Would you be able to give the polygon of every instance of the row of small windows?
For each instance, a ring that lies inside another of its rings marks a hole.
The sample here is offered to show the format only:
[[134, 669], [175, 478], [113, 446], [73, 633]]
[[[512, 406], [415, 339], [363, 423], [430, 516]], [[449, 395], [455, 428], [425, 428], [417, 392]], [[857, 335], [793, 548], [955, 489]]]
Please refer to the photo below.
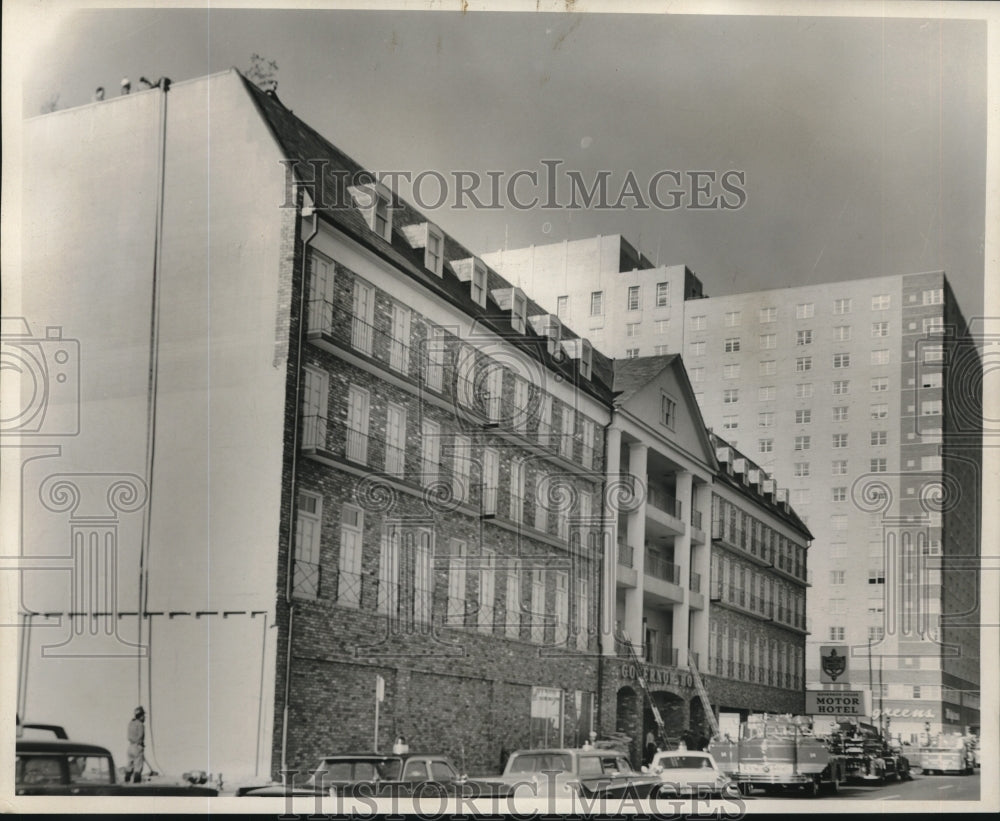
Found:
[[713, 620], [710, 627], [709, 646], [709, 670], [717, 676], [746, 681], [758, 684], [796, 690], [801, 688], [804, 680], [804, 652], [801, 647], [789, 642], [756, 634], [750, 630], [726, 623], [719, 623]]
[[[920, 458], [920, 471], [942, 471], [942, 457], [938, 455], [927, 455]], [[883, 457], [874, 457], [869, 459], [869, 472], [878, 473], [887, 471], [887, 459]], [[848, 475], [848, 460], [832, 460], [831, 465], [831, 475]], [[887, 431], [872, 431], [870, 435], [870, 444], [874, 446], [887, 445]], [[807, 477], [811, 475], [810, 462], [796, 462], [794, 468], [796, 477]], [[760, 438], [758, 442], [758, 450], [762, 453], [772, 453], [774, 449], [774, 438]], [[809, 437], [796, 437], [795, 451], [809, 450]], [[847, 448], [846, 434], [844, 434], [843, 444], [834, 446]], [[834, 499], [835, 502], [843, 499]]]
[[[655, 283], [653, 306], [659, 308], [665, 308], [670, 306], [670, 300], [669, 281]], [[627, 286], [626, 295], [626, 311], [639, 311], [642, 306], [642, 289], [640, 285]], [[603, 290], [590, 292], [589, 314], [593, 317], [603, 316], [605, 311], [605, 294]], [[557, 315], [562, 319], [568, 317], [569, 307], [569, 295], [558, 295], [556, 301]]]
[[[407, 451], [410, 436], [405, 405], [387, 403], [384, 438], [373, 440], [369, 433], [372, 420], [369, 391], [351, 384], [347, 392], [346, 423], [341, 431], [343, 440], [342, 454], [346, 460], [360, 465], [371, 466], [373, 449], [383, 451], [384, 472], [399, 479], [412, 478], [424, 487], [438, 484], [443, 464], [442, 441], [450, 447], [452, 458], [450, 488], [452, 498], [458, 502], [468, 502], [472, 496], [472, 467], [478, 466], [479, 499], [484, 515], [497, 515], [501, 462], [499, 449], [484, 447], [474, 456], [471, 436], [446, 433], [439, 422], [426, 418], [421, 420], [418, 438], [415, 445], [419, 458], [407, 468]], [[560, 496], [551, 492], [550, 484], [555, 480], [543, 470], [533, 467], [534, 493], [526, 498], [527, 459], [512, 456], [508, 465], [510, 498], [508, 504], [508, 518], [519, 523], [524, 520], [525, 501], [532, 500], [534, 505], [534, 527], [543, 532], [549, 531], [551, 499]], [[591, 516], [592, 496], [587, 490], [574, 487], [567, 497], [574, 506], [574, 510], [564, 510], [553, 516], [557, 537], [569, 539], [570, 514], [587, 519]], [[329, 449], [328, 419], [303, 412], [303, 448]], [[307, 369], [306, 374], [306, 411], [311, 409], [311, 398], [320, 391], [315, 386], [316, 379], [322, 387], [325, 374]], [[572, 416], [568, 413], [563, 416], [563, 442], [573, 442]], [[594, 432], [592, 424], [584, 429], [592, 437]], [[563, 449], [563, 455], [569, 455], [569, 449]], [[340, 443], [333, 447], [340, 453]]]
[[[801, 329], [796, 331], [795, 346], [805, 346], [813, 344], [815, 338], [813, 329]], [[777, 348], [778, 335], [774, 333], [759, 334], [758, 341], [760, 349], [773, 349]], [[889, 336], [889, 322], [874, 322], [871, 327], [871, 338], [880, 338]], [[833, 337], [835, 341], [850, 341], [852, 337], [852, 326], [839, 326], [833, 329]], [[937, 318], [925, 320], [925, 331], [944, 331], [943, 318]], [[739, 350], [741, 342], [739, 338], [730, 341], [735, 344], [735, 350]]]
[[[870, 431], [869, 446], [884, 446], [888, 444], [888, 432], [884, 430]], [[811, 446], [811, 436], [796, 436], [794, 440], [794, 451], [800, 451], [809, 450]], [[848, 445], [848, 435], [845, 433], [832, 435], [831, 445], [835, 449], [846, 449]], [[774, 453], [774, 438], [759, 438], [758, 443], [758, 450], [762, 453]], [[795, 475], [809, 476], [808, 463], [796, 463], [804, 466], [804, 472]]]
[[[393, 299], [357, 275], [343, 277], [350, 285], [350, 308], [346, 297], [337, 298], [338, 277], [335, 262], [314, 251], [310, 257], [310, 276], [306, 327], [311, 331], [340, 339], [365, 355], [385, 360], [394, 371], [407, 375], [412, 371], [414, 354], [424, 366], [427, 386], [440, 391], [449, 334], [440, 328], [429, 326], [427, 349], [413, 344], [411, 338], [412, 312], [406, 305]], [[545, 327], [548, 353], [566, 352], [579, 361], [579, 372], [586, 379], [591, 379], [592, 351], [585, 339], [562, 340], [559, 322], [551, 321]], [[494, 291], [495, 298], [509, 311], [511, 326], [519, 333], [527, 333], [527, 297], [517, 287]], [[486, 307], [486, 267], [479, 259], [474, 258], [456, 264], [456, 272], [464, 278], [471, 275], [471, 292], [475, 302]], [[377, 327], [376, 317], [377, 302], [389, 315], [388, 329]]]
[[[351, 504], [342, 505], [337, 562], [322, 562], [321, 539], [323, 524], [323, 498], [317, 494], [300, 491], [296, 531], [293, 591], [298, 598], [325, 598], [347, 607], [373, 609], [378, 613], [429, 624], [435, 616], [435, 601], [440, 601], [444, 625], [559, 645], [574, 644], [580, 650], [588, 647], [591, 629], [591, 586], [586, 563], [578, 563], [575, 572], [539, 567], [524, 568], [521, 557], [498, 557], [495, 550], [484, 546], [473, 556], [465, 539], [450, 538], [440, 553], [434, 529], [388, 522], [375, 532], [380, 542], [377, 576], [364, 576], [365, 511]], [[436, 569], [447, 571], [447, 587], [435, 590]], [[574, 604], [571, 622], [570, 599]]]
[[[934, 415], [942, 413], [942, 400], [924, 400], [921, 404], [921, 415]], [[870, 419], [883, 419], [889, 417], [889, 403], [873, 403], [870, 407]], [[722, 397], [723, 404], [738, 404], [740, 397], [740, 388], [728, 388], [723, 390]], [[812, 422], [812, 409], [795, 409], [795, 424], [808, 424]], [[834, 406], [831, 411], [833, 421], [843, 422], [848, 420], [849, 406]], [[758, 389], [758, 401], [774, 401], [776, 390], [774, 386], [763, 386]], [[813, 394], [811, 384], [796, 385], [796, 399], [811, 398]], [[766, 411], [759, 414], [759, 419], [774, 421], [774, 411]]]
[[[766, 385], [758, 387], [758, 401], [774, 401], [777, 394], [777, 386], [771, 385]], [[889, 388], [889, 378], [882, 376], [870, 378], [870, 392], [887, 392]], [[942, 373], [934, 373], [924, 374], [922, 378], [922, 388], [942, 387]], [[814, 383], [797, 383], [794, 389], [796, 398], [811, 398], [814, 394]], [[738, 363], [723, 365], [723, 380], [740, 379], [741, 367]], [[849, 393], [849, 380], [836, 380], [831, 383], [833, 395], [844, 395]], [[705, 381], [706, 372], [704, 367], [695, 367], [690, 369], [689, 373], [692, 383], [700, 383]], [[844, 418], [846, 418], [846, 407], [844, 410]], [[838, 409], [834, 408], [835, 416]]]
[[747, 512], [741, 510], [732, 503], [717, 496], [712, 497], [712, 539], [721, 539], [754, 555], [771, 561], [775, 566], [800, 578], [805, 579], [806, 552], [804, 547], [795, 543]]
[[[761, 325], [778, 322], [778, 307], [771, 306], [759, 309], [758, 321]], [[839, 298], [832, 302], [832, 314], [837, 315], [851, 313], [853, 302], [852, 298]], [[809, 302], [795, 305], [795, 319], [807, 319], [815, 316], [815, 303]], [[883, 294], [871, 297], [871, 310], [875, 311], [888, 310], [891, 306], [891, 295]], [[923, 305], [943, 304], [943, 291], [938, 289], [923, 292]], [[742, 310], [724, 312], [724, 323], [726, 327], [736, 327], [742, 323]], [[707, 315], [691, 316], [689, 322], [692, 330], [703, 330], [707, 328]]]
[[[870, 365], [887, 365], [890, 361], [890, 352], [887, 348], [870, 351]], [[836, 369], [847, 368], [851, 366], [852, 356], [848, 351], [832, 354], [832, 367]], [[812, 370], [814, 364], [812, 356], [797, 356], [794, 362], [794, 372], [806, 372]], [[758, 362], [759, 375], [770, 375], [777, 372], [777, 362], [772, 359]], [[689, 350], [692, 357], [705, 356], [707, 343], [704, 339], [689, 343]], [[739, 338], [731, 338], [723, 340], [724, 353], [735, 353], [741, 351], [741, 342]], [[940, 361], [943, 357], [943, 352], [936, 358], [938, 353], [936, 349], [929, 359], [925, 350], [924, 361]]]

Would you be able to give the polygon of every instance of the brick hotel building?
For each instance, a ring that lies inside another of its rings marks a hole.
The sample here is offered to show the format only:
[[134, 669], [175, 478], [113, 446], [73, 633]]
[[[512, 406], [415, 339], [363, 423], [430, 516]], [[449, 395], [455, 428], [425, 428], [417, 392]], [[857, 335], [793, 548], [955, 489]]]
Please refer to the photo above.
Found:
[[[712, 705], [729, 712], [801, 710], [805, 657], [804, 608], [808, 531], [771, 475], [705, 428], [687, 372], [677, 355], [614, 362], [428, 219], [373, 182], [341, 185], [363, 169], [287, 109], [278, 98], [231, 71], [34, 118], [26, 123], [21, 312], [36, 328], [58, 326], [80, 342], [80, 434], [24, 468], [25, 489], [52, 473], [121, 471], [142, 481], [148, 493], [135, 540], [122, 537], [116, 556], [118, 637], [147, 645], [95, 660], [39, 659], [34, 674], [52, 691], [27, 693], [28, 716], [53, 711], [69, 673], [107, 727], [133, 697], [146, 703], [157, 756], [166, 772], [198, 766], [238, 777], [309, 768], [325, 752], [390, 747], [400, 733], [416, 748], [443, 750], [469, 773], [495, 772], [505, 752], [524, 746], [579, 745], [591, 730], [629, 732], [637, 747], [653, 721], [623, 637], [629, 635], [673, 736], [705, 719], [688, 664], [701, 668]], [[27, 553], [44, 553], [65, 524], [26, 493]], [[68, 611], [64, 593], [25, 575], [25, 608]], [[326, 161], [323, 202], [313, 202], [315, 159]], [[96, 613], [97, 600], [73, 604]]]

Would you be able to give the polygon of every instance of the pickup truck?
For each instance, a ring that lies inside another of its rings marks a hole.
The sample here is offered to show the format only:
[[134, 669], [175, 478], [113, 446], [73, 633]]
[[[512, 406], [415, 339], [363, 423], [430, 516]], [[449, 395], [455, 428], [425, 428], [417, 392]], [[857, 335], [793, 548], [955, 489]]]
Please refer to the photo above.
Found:
[[534, 749], [517, 751], [510, 755], [502, 775], [498, 777], [470, 780], [469, 784], [477, 787], [477, 794], [530, 798], [542, 796], [568, 797], [575, 795], [586, 797], [602, 796], [610, 798], [632, 797], [642, 799], [656, 795], [662, 782], [659, 776], [636, 772], [625, 755], [617, 750], [601, 749]]
[[15, 795], [70, 795], [99, 796], [118, 795], [141, 796], [215, 796], [219, 793], [215, 788], [165, 782], [123, 783], [116, 780], [116, 771], [112, 754], [105, 747], [71, 740], [58, 732], [55, 739], [18, 739], [16, 745]]

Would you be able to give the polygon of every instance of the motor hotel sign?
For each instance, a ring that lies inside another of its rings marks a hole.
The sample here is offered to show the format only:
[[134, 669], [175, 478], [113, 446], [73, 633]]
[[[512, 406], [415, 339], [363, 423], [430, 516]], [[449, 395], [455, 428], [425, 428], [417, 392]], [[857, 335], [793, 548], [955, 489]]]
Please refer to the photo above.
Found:
[[866, 716], [864, 691], [806, 691], [806, 714], [811, 715], [844, 716]]

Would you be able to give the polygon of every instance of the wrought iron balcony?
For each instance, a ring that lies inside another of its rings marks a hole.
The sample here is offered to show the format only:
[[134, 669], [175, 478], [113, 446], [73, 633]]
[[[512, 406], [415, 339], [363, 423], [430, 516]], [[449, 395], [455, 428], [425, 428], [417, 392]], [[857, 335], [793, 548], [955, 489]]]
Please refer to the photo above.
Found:
[[647, 485], [647, 502], [655, 508], [675, 518], [682, 519], [682, 507], [680, 501], [675, 498], [664, 490], [653, 485]]
[[618, 539], [617, 546], [617, 560], [618, 564], [631, 568], [634, 566], [633, 561], [634, 552], [632, 546], [628, 545], [624, 539]]
[[645, 565], [644, 572], [646, 574], [673, 584], [679, 584], [680, 570], [679, 566], [670, 562], [661, 555], [647, 548], [645, 556]]

